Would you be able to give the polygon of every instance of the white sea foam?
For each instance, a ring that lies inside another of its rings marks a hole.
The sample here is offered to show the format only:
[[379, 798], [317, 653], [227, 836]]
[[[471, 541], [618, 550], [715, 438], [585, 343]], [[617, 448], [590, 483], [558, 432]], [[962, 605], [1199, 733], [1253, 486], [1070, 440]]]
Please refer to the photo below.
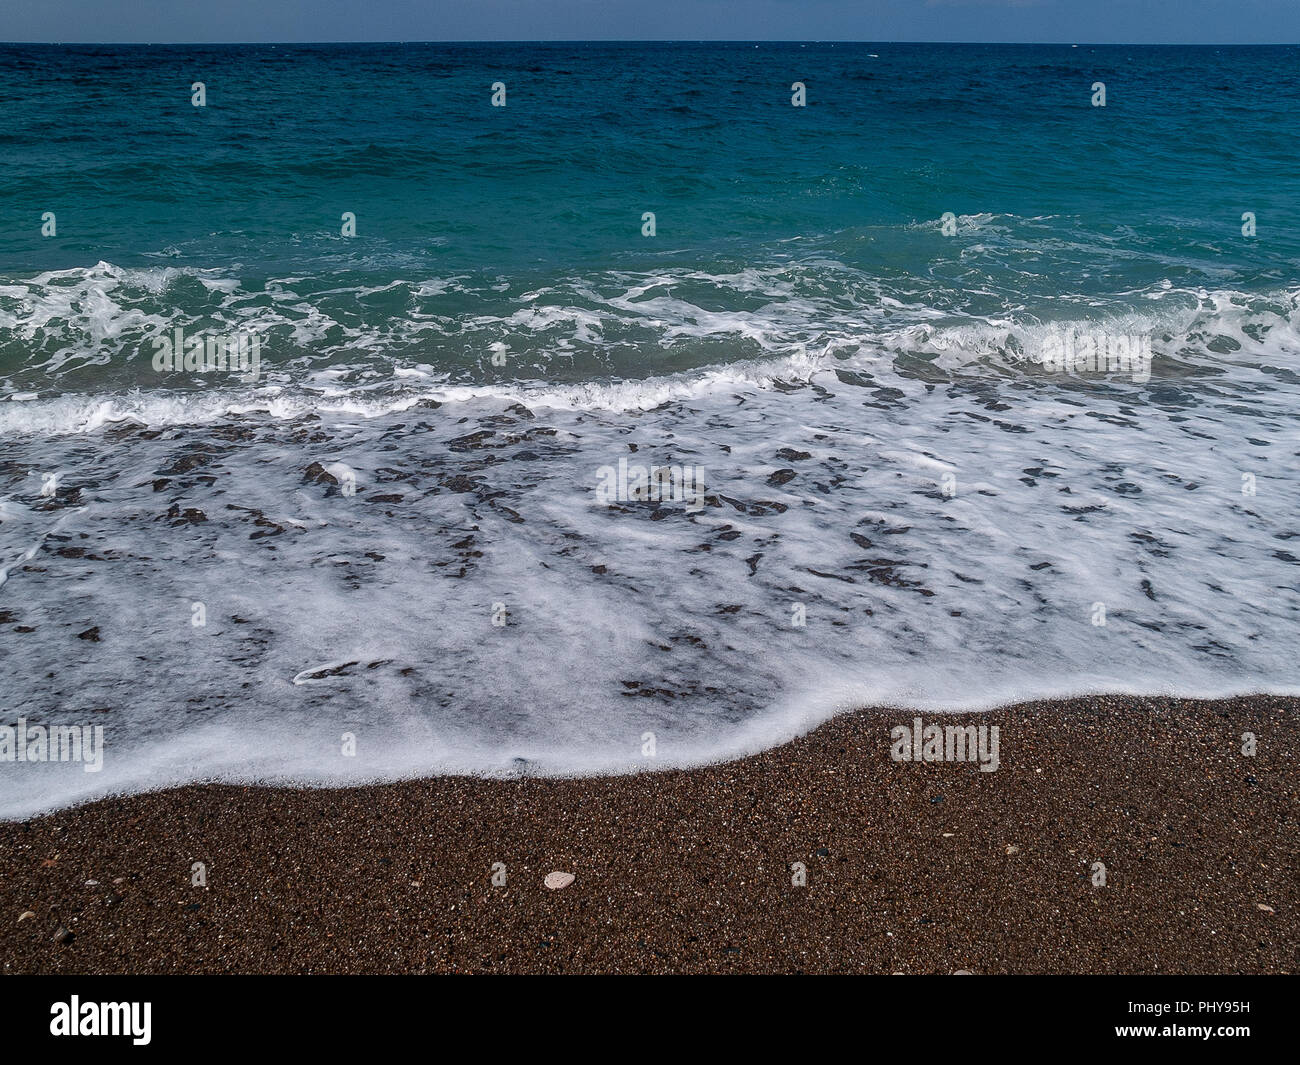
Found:
[[[206, 778], [328, 783], [445, 772], [617, 773], [743, 755], [789, 738], [847, 707], [877, 703], [933, 711], [1094, 692], [1219, 696], [1258, 691], [1300, 695], [1297, 505], [1300, 292], [1258, 295], [1161, 287], [1137, 296], [1151, 311], [1095, 314], [1068, 303], [1059, 318], [824, 315], [764, 293], [789, 279], [738, 273], [727, 282], [758, 294], [754, 316], [740, 324], [644, 277], [603, 298], [606, 322], [638, 314], [684, 342], [743, 332], [755, 356], [615, 381], [463, 383], [433, 365], [337, 363], [260, 387], [56, 396], [0, 405], [0, 597], [4, 717], [105, 725], [104, 771], [90, 776], [53, 763], [0, 770], [0, 816], [16, 817], [97, 795]], [[1047, 330], [1098, 326], [1153, 334], [1152, 379], [1047, 373], [1030, 352]], [[634, 455], [637, 463], [702, 467], [710, 503], [700, 514], [644, 502], [598, 503], [596, 470]], [[42, 472], [59, 471], [59, 491], [41, 496]], [[593, 322], [555, 311], [576, 336]], [[641, 757], [644, 733], [656, 734], [656, 759]], [[356, 756], [341, 754], [344, 733], [356, 736]]]

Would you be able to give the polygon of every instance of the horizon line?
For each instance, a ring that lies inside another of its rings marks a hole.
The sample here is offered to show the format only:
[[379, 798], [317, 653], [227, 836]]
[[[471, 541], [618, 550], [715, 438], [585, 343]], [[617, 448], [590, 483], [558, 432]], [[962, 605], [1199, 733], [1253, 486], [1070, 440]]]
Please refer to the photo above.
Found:
[[1134, 47], [1182, 48], [1239, 47], [1298, 47], [1300, 41], [1225, 41], [1213, 42], [1097, 41], [1054, 40], [1044, 41], [992, 40], [988, 41], [900, 40], [878, 40], [839, 38], [802, 39], [690, 38], [641, 39], [637, 38], [529, 38], [499, 39], [377, 40], [269, 40], [183, 41], [62, 41], [28, 40], [0, 41], [0, 47], [15, 45], [60, 46], [99, 46], [164, 47], [229, 46], [406, 45], [602, 44], [751, 44], [755, 45], [820, 44], [986, 46]]

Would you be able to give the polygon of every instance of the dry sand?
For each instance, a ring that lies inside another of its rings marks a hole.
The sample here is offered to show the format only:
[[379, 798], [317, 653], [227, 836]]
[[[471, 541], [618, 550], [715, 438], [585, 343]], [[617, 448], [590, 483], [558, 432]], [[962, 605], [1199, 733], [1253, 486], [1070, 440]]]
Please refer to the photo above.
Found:
[[[1001, 728], [1001, 768], [985, 773], [970, 764], [894, 762], [889, 758], [890, 727], [911, 722], [911, 712], [872, 709], [840, 717], [793, 743], [742, 761], [694, 770], [580, 780], [442, 778], [336, 791], [205, 785], [99, 802], [23, 823], [0, 824], [0, 965], [5, 973], [470, 972], [1259, 973], [1300, 972], [1299, 699], [1254, 697], [1212, 702], [1114, 697], [1026, 705], [952, 719]], [[553, 870], [576, 874], [572, 885], [548, 891], [542, 879]], [[207, 888], [191, 886], [192, 864], [206, 863]], [[1240, 753], [1243, 732], [1258, 735], [1258, 755]], [[806, 865], [806, 887], [791, 885], [795, 862]], [[492, 886], [493, 863], [505, 863], [506, 884]], [[1106, 865], [1106, 886], [1093, 884], [1095, 862]], [[55, 942], [60, 927], [76, 938]]]

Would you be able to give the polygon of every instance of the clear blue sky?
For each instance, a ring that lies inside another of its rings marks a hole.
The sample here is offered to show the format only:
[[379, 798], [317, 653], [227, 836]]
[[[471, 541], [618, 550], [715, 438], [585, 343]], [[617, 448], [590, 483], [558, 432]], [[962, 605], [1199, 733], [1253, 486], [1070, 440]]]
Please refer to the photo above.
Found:
[[1300, 43], [1300, 0], [0, 0], [0, 40], [54, 42], [222, 42], [650, 39], [822, 40], [1113, 43]]

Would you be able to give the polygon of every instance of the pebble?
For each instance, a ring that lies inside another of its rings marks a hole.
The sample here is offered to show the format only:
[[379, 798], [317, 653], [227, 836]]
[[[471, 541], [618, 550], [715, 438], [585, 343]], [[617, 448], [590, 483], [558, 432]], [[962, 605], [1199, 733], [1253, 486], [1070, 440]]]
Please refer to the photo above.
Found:
[[563, 889], [573, 883], [575, 879], [575, 875], [570, 873], [559, 871], [554, 871], [547, 874], [544, 879], [544, 883], [547, 888], [553, 890]]
[[52, 937], [54, 942], [64, 945], [72, 944], [76, 934], [61, 925], [56, 931]]

